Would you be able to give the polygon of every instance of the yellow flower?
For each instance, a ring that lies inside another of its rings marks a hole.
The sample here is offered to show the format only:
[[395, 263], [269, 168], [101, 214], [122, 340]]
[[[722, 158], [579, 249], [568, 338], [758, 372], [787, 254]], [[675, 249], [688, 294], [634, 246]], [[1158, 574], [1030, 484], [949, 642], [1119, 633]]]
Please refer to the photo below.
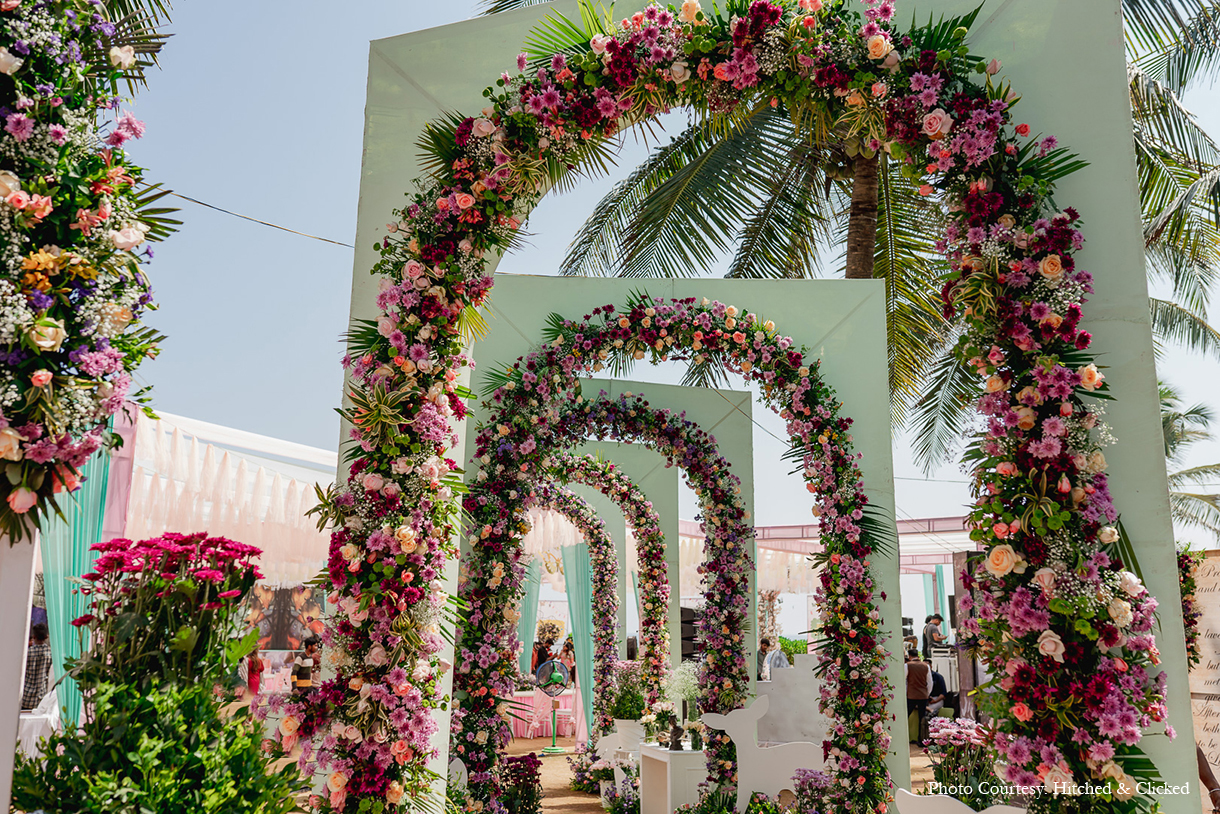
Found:
[[23, 270], [47, 270], [58, 271], [58, 262], [57, 258], [49, 253], [45, 249], [41, 249], [33, 253], [23, 260], [22, 265]]

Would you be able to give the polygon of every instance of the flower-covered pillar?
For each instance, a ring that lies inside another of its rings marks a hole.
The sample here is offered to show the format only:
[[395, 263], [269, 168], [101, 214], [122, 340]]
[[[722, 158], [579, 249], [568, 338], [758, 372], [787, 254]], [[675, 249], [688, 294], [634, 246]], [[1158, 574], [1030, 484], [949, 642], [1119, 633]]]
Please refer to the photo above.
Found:
[[[480, 107], [487, 76], [493, 77], [514, 60], [520, 43], [550, 8], [540, 7], [480, 18], [448, 26], [373, 41], [370, 46], [363, 143], [363, 153], [352, 281], [351, 320], [374, 319], [380, 312], [377, 305], [378, 279], [368, 273], [380, 257], [374, 246], [386, 232], [386, 214], [401, 204], [403, 191], [425, 173], [415, 141], [425, 124], [448, 110]], [[431, 742], [436, 754], [428, 766], [440, 776], [432, 801], [443, 801], [448, 762], [449, 709], [428, 710], [437, 727]], [[451, 560], [440, 581], [451, 596], [457, 593], [457, 560]], [[447, 453], [453, 461], [465, 460], [463, 421], [453, 421], [460, 442]], [[462, 71], [440, 70], [438, 66], [452, 53], [463, 53]], [[343, 421], [339, 442], [347, 445], [351, 426]], [[440, 690], [448, 695], [452, 684], [451, 672], [444, 675]], [[452, 645], [447, 643], [440, 656], [452, 664]], [[346, 482], [347, 466], [341, 463], [336, 482]], [[567, 11], [575, 11], [575, 2], [564, 3]], [[481, 44], [471, 49], [470, 42]]]

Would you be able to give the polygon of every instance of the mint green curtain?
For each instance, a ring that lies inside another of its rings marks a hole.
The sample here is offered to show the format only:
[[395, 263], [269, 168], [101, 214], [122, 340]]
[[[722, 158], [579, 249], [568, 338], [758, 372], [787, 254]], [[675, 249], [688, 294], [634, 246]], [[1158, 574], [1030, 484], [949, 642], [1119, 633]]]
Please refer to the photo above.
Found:
[[[80, 490], [69, 496], [61, 494], [58, 501], [67, 521], [51, 517], [43, 528], [41, 540], [45, 595], [50, 633], [50, 641], [56, 679], [63, 675], [65, 659], [80, 655], [80, 636], [70, 622], [85, 613], [88, 599], [72, 591], [76, 584], [68, 580], [89, 572], [97, 555], [88, 548], [101, 540], [108, 484], [110, 457], [106, 451], [98, 451], [81, 469], [84, 481]], [[64, 724], [80, 721], [82, 701], [79, 689], [74, 681], [66, 679], [56, 687]]]
[[525, 587], [526, 591], [520, 607], [520, 618], [517, 631], [518, 639], [524, 644], [520, 659], [520, 669], [523, 674], [530, 675], [533, 645], [535, 641], [540, 587], [540, 565], [538, 559], [534, 558], [526, 566]]
[[585, 719], [589, 724], [590, 736], [594, 736], [593, 705], [593, 664], [591, 574], [589, 554], [587, 544], [562, 547], [564, 575], [576, 660], [577, 674], [581, 690]]
[[949, 621], [950, 617], [948, 599], [946, 579], [948, 575], [945, 565], [935, 565], [936, 581], [940, 613], [943, 618], [941, 626], [941, 632], [947, 636], [949, 631]]

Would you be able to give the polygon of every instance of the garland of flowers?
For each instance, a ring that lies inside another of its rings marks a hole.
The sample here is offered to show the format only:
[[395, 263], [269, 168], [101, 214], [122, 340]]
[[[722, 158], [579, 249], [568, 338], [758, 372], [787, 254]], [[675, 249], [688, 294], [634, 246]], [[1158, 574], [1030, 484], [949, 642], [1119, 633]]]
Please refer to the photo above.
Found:
[[[702, 703], [709, 708], [731, 709], [740, 704], [748, 688], [744, 628], [748, 598], [741, 592], [753, 567], [746, 543], [752, 537], [739, 496], [739, 482], [719, 455], [713, 440], [691, 422], [666, 410], [653, 410], [641, 397], [610, 400], [604, 393], [590, 401], [581, 396], [576, 374], [561, 376], [566, 355], [551, 347], [517, 362], [505, 375], [507, 379], [486, 404], [489, 424], [482, 425], [476, 441], [476, 458], [481, 466], [464, 504], [479, 534], [470, 536], [473, 550], [459, 594], [471, 608], [470, 621], [462, 636], [484, 642], [501, 642], [504, 661], [511, 659], [516, 644], [513, 630], [497, 620], [496, 608], [517, 603], [519, 591], [508, 594], [492, 575], [505, 553], [520, 551], [519, 523], [523, 494], [520, 484], [540, 469], [548, 456], [540, 450], [570, 449], [587, 437], [645, 443], [681, 467], [696, 492], [709, 525], [705, 569], [719, 568], [723, 576], [707, 589], [707, 608], [699, 623], [701, 635], [708, 644]], [[458, 672], [455, 694], [479, 697], [479, 687], [499, 694], [507, 665], [493, 664], [483, 671]], [[726, 783], [734, 773], [733, 747], [726, 736], [708, 760], [713, 779]], [[485, 701], [476, 707], [464, 704], [463, 731], [454, 730], [454, 739], [464, 738], [470, 716], [486, 721], [490, 708]], [[503, 744], [490, 744], [474, 765], [492, 767]], [[494, 787], [473, 794], [495, 800]], [[485, 622], [475, 627], [476, 616]]]
[[[374, 273], [382, 275], [378, 321], [359, 324], [350, 337], [351, 410], [361, 461], [379, 471], [422, 464], [464, 413], [454, 381], [467, 360], [458, 341], [462, 311], [482, 303], [492, 284], [485, 258], [511, 245], [521, 221], [551, 182], [588, 161], [621, 126], [682, 104], [717, 116], [758, 103], [780, 105], [819, 143], [840, 142], [849, 155], [889, 153], [926, 195], [943, 198], [951, 214], [943, 245], [954, 266], [944, 290], [947, 311], [963, 313], [968, 330], [961, 349], [987, 379], [979, 406], [989, 425], [969, 455], [978, 465], [977, 538], [993, 544], [988, 564], [970, 579], [983, 605], [974, 632], [1004, 683], [984, 699], [1011, 740], [1004, 779], [1043, 782], [1150, 772], [1135, 748], [1144, 728], [1164, 716], [1162, 684], [1146, 667], [1158, 658], [1148, 627], [1154, 602], [1120, 567], [1116, 521], [1094, 435], [1099, 409], [1082, 401], [1101, 386], [1101, 375], [1084, 352], [1091, 339], [1077, 328], [1091, 278], [1071, 263], [1081, 241], [1072, 209], [1056, 216], [1049, 203], [1056, 182], [1083, 165], [1049, 137], [1036, 139], [1010, 116], [1016, 95], [991, 79], [1001, 66], [972, 57], [964, 40], [973, 15], [896, 34], [891, 0], [864, 0], [862, 13], [845, 0], [731, 3], [728, 11], [703, 12], [697, 0], [686, 0], [679, 11], [651, 6], [616, 25], [594, 13], [583, 17], [587, 39], [558, 52], [520, 56], [517, 75], [503, 75], [480, 116], [433, 121], [422, 139], [434, 170], [389, 226]], [[885, 695], [868, 564], [871, 546], [859, 530], [862, 495], [825, 497], [859, 478], [807, 463], [823, 501], [847, 511], [822, 516], [830, 540], [819, 599], [832, 644], [824, 652], [823, 708], [838, 719], [831, 753], [843, 809], [884, 812], [887, 804], [880, 743], [860, 740], [883, 728]], [[802, 411], [790, 420], [828, 422], [829, 461], [844, 449], [830, 416]], [[1083, 709], [1079, 730], [1061, 725], [1058, 710]], [[1089, 802], [1120, 809], [1142, 804], [1102, 796]], [[441, 511], [434, 485], [425, 512]]]
[[[670, 660], [668, 613], [670, 589], [665, 558], [666, 543], [659, 516], [643, 491], [613, 463], [593, 456], [577, 456], [562, 452], [541, 465], [558, 480], [585, 484], [600, 491], [622, 511], [635, 536], [638, 562], [640, 613], [641, 680], [648, 704], [655, 704], [661, 698]], [[612, 718], [598, 719], [599, 731], [608, 731], [612, 723]], [[599, 696], [609, 678], [608, 674], [594, 683]], [[602, 662], [595, 659], [595, 675]], [[595, 615], [595, 621], [598, 625], [605, 623]]]
[[1182, 616], [1188, 661], [1188, 669], [1194, 669], [1201, 660], [1199, 621], [1202, 615], [1196, 596], [1197, 583], [1196, 578], [1197, 569], [1204, 557], [1203, 552], [1180, 548], [1177, 553]]
[[159, 334], [138, 324], [143, 312], [152, 307], [151, 287], [140, 266], [154, 254], [147, 244], [167, 237], [173, 224], [154, 203], [166, 193], [144, 183], [142, 170], [130, 162], [121, 145], [144, 134], [145, 125], [120, 107], [119, 83], [140, 81], [162, 41], [135, 18], [109, 19], [105, 5], [74, 0], [3, 0], [0, 4], [0, 359], [0, 459], [6, 468], [0, 482], [0, 531], [16, 542], [58, 508], [56, 494], [80, 488], [80, 469], [93, 453], [112, 440], [106, 424], [128, 396], [135, 368], [156, 352]]
[[[609, 716], [607, 706], [612, 667], [617, 658], [617, 624], [619, 607], [617, 589], [617, 560], [614, 542], [610, 539], [604, 523], [590, 504], [570, 491], [551, 482], [536, 484], [528, 497], [527, 505], [555, 510], [569, 519], [582, 535], [588, 548], [590, 567], [594, 647], [593, 700], [594, 719], [600, 731], [608, 729]], [[458, 663], [460, 673], [469, 672], [473, 664], [494, 657], [485, 642], [481, 642], [477, 654], [465, 648], [476, 643], [468, 637], [463, 640]], [[505, 620], [514, 627], [521, 614], [511, 606], [505, 606]], [[466, 745], [457, 742], [458, 754], [464, 754]], [[482, 730], [474, 735], [475, 740], [484, 736]], [[466, 734], [468, 743], [472, 739], [469, 729]]]
[[[687, 360], [697, 368], [711, 365], [738, 373], [761, 386], [764, 402], [787, 420], [793, 456], [801, 460], [810, 491], [818, 496], [827, 567], [823, 571], [823, 587], [837, 602], [824, 604], [829, 642], [821, 652], [825, 665], [850, 662], [850, 671], [829, 670], [823, 691], [823, 709], [842, 723], [826, 746], [851, 796], [844, 804], [874, 796], [885, 802], [888, 779], [883, 760], [890, 739], [883, 729], [890, 690], [884, 675], [885, 656], [868, 557], [873, 536], [863, 524], [866, 501], [849, 434], [850, 419], [839, 418], [833, 393], [789, 337], [780, 335], [771, 321], [720, 302], [654, 299], [640, 294], [621, 308], [598, 306], [584, 322], [551, 317], [546, 346], [494, 377], [499, 384], [476, 442], [480, 468], [467, 500], [467, 511], [481, 520], [494, 552], [510, 544], [517, 481], [536, 464], [540, 449], [562, 448], [566, 431], [569, 445], [605, 426], [621, 436], [656, 444], [657, 429], [631, 410], [602, 396], [585, 404], [576, 378], [610, 364], [625, 366], [637, 361]], [[742, 631], [749, 600], [742, 590], [753, 567], [734, 517], [726, 524], [721, 511], [739, 512], [737, 483], [719, 481], [707, 470], [715, 449], [710, 440], [702, 455], [675, 455], [702, 496], [709, 538], [705, 574], [705, 611], [699, 627], [705, 650], [699, 707], [704, 711], [729, 711], [743, 703], [748, 676]], [[710, 777], [724, 782], [732, 777], [733, 759], [728, 737], [713, 736], [709, 759]], [[558, 405], [586, 405], [576, 412]], [[638, 439], [627, 430], [639, 425]], [[677, 444], [679, 453], [691, 443]]]

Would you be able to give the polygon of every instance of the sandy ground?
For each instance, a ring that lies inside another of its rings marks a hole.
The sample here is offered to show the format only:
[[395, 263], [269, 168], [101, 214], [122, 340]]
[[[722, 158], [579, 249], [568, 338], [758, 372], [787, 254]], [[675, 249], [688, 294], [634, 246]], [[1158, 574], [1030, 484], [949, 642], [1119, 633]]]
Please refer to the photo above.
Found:
[[[603, 811], [598, 796], [576, 792], [570, 790], [571, 771], [565, 755], [543, 756], [542, 749], [551, 745], [551, 738], [517, 739], [509, 744], [507, 751], [509, 755], [525, 754], [533, 751], [542, 760], [541, 781], [544, 796], [543, 803], [543, 812], [562, 812], [566, 814], [599, 814]], [[561, 738], [555, 743], [566, 748], [571, 753], [575, 745], [575, 738]]]

